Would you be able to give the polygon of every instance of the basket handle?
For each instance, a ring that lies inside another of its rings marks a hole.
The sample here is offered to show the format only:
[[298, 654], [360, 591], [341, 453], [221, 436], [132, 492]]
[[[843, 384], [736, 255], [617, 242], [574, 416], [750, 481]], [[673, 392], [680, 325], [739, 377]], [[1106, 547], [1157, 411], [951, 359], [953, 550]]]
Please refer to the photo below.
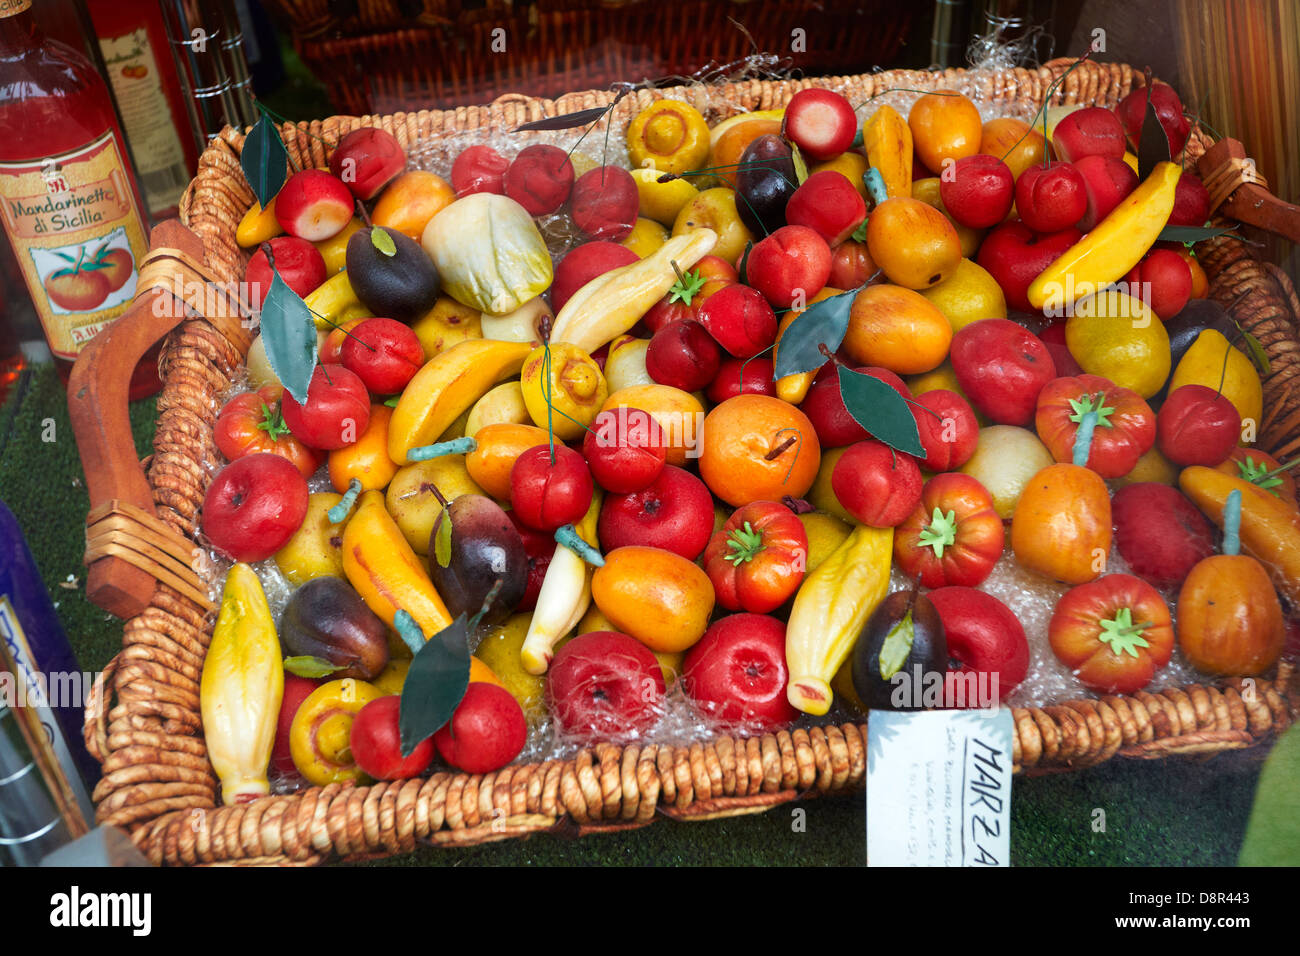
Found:
[[[188, 569], [191, 544], [157, 520], [151, 486], [136, 453], [128, 412], [128, 389], [131, 373], [148, 350], [186, 317], [186, 305], [163, 281], [151, 282], [150, 262], [158, 263], [161, 250], [177, 251], [201, 263], [204, 259], [203, 243], [196, 234], [175, 220], [161, 223], [151, 232], [151, 253], [140, 266], [136, 297], [126, 312], [97, 335], [79, 354], [68, 381], [68, 401], [71, 421], [83, 466], [90, 503], [88, 545], [98, 541], [98, 547], [88, 547], [86, 594], [96, 605], [123, 619], [137, 615], [150, 605], [159, 576], [157, 569], [164, 565], [173, 570], [178, 562]], [[141, 516], [134, 525], [152, 519], [151, 539], [146, 545], [131, 533], [132, 517]], [[114, 527], [97, 536], [91, 535], [97, 519], [112, 518]]]
[[1271, 193], [1242, 143], [1235, 139], [1225, 137], [1214, 143], [1197, 161], [1197, 170], [1211, 195], [1211, 209], [1233, 219], [1271, 232], [1300, 243], [1300, 207], [1286, 202]]

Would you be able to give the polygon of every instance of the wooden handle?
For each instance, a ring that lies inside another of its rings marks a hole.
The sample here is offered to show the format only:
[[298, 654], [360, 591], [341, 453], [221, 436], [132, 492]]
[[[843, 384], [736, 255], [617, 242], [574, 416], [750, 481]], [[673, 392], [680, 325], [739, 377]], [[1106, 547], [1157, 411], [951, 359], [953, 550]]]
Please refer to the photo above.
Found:
[[[1266, 186], [1258, 182], [1241, 181], [1226, 197], [1218, 208], [1218, 214], [1272, 232], [1296, 242], [1300, 242], [1300, 207], [1284, 201], [1271, 193]], [[1252, 164], [1243, 145], [1233, 138], [1222, 138], [1211, 147], [1197, 160], [1197, 171], [1213, 195], [1216, 191], [1214, 183], [1222, 177], [1227, 177], [1229, 187], [1241, 177], [1232, 175], [1234, 167]]]
[[[72, 424], [83, 466], [92, 510], [114, 498], [138, 507], [156, 517], [152, 491], [136, 452], [128, 411], [128, 389], [133, 370], [148, 350], [186, 317], [185, 304], [168, 289], [153, 287], [140, 291], [127, 311], [96, 336], [78, 355], [68, 383], [68, 401]], [[153, 575], [118, 556], [109, 555], [89, 563], [85, 593], [92, 602], [120, 618], [130, 618], [140, 613], [150, 604], [157, 581]], [[201, 263], [204, 257], [203, 243], [195, 234], [175, 220], [162, 223], [151, 232], [151, 249], [175, 248]]]

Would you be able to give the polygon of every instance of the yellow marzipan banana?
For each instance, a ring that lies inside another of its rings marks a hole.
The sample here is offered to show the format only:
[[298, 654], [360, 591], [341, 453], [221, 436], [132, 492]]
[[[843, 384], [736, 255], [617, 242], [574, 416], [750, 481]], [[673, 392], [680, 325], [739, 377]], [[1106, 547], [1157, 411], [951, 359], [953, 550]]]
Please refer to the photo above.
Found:
[[459, 343], [431, 358], [411, 380], [403, 391], [389, 423], [388, 444], [389, 457], [400, 466], [407, 463], [410, 449], [434, 443], [459, 416], [468, 411], [478, 400], [503, 379], [519, 374], [526, 358], [533, 348], [530, 343], [510, 342], [488, 339], [469, 339]]
[[1028, 288], [1027, 297], [1035, 308], [1057, 313], [1075, 301], [1123, 278], [1149, 250], [1166, 224], [1173, 209], [1177, 185], [1182, 169], [1177, 163], [1163, 162], [1158, 164], [1149, 176], [1092, 230], [1060, 256], [1039, 275]]

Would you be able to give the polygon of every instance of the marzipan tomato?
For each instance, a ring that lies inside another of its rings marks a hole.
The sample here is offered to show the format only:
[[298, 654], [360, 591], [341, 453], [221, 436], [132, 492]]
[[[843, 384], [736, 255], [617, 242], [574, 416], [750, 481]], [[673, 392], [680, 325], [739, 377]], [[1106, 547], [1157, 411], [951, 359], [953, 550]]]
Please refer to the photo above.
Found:
[[923, 586], [933, 589], [952, 585], [975, 587], [986, 579], [1003, 551], [1004, 529], [989, 493], [973, 476], [955, 472], [936, 475], [925, 484], [920, 504], [896, 530], [893, 552], [900, 568], [911, 578], [919, 577]]
[[306, 405], [300, 404], [287, 391], [282, 398], [282, 410], [285, 421], [295, 436], [312, 448], [328, 451], [339, 449], [356, 442], [368, 426], [370, 410], [369, 394], [363, 382], [356, 374], [341, 366], [317, 365], [310, 381]]
[[711, 295], [728, 285], [735, 284], [737, 280], [736, 273], [730, 264], [716, 256], [705, 256], [694, 268], [683, 273], [665, 296], [651, 307], [641, 320], [652, 333], [671, 322], [689, 319], [698, 321], [700, 308]]
[[1146, 686], [1159, 668], [1167, 665], [1173, 649], [1174, 631], [1168, 606], [1153, 586], [1132, 575], [1112, 574], [1068, 590], [1058, 603], [1049, 624], [1049, 639], [1053, 652], [1090, 689], [1098, 693], [1122, 694], [1133, 693]]
[[803, 580], [807, 562], [808, 540], [804, 525], [794, 513], [783, 504], [770, 501], [755, 501], [738, 509], [712, 537], [703, 554], [705, 569], [713, 585], [718, 602], [728, 609], [761, 614], [769, 613], [779, 607], [796, 591]]
[[1131, 472], [1140, 457], [1154, 445], [1156, 434], [1156, 417], [1147, 402], [1133, 390], [1120, 387], [1100, 376], [1085, 374], [1079, 376], [1056, 378], [1043, 388], [1038, 397], [1035, 424], [1039, 437], [1058, 462], [1071, 462], [1079, 426], [1087, 412], [1096, 411], [1097, 418], [1086, 466], [1104, 478], [1119, 478]]
[[227, 402], [218, 415], [214, 435], [218, 448], [226, 459], [232, 462], [247, 455], [270, 452], [286, 458], [296, 466], [304, 478], [310, 478], [319, 467], [325, 456], [307, 445], [292, 435], [281, 414], [280, 405], [283, 388], [277, 385], [267, 385], [255, 392], [249, 392], [239, 395]]

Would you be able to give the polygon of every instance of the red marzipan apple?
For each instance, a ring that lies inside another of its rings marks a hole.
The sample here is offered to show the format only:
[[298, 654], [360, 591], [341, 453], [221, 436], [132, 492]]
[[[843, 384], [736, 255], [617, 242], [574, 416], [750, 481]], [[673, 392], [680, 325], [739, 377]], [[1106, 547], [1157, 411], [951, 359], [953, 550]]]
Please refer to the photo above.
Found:
[[577, 636], [560, 647], [550, 665], [546, 693], [549, 707], [562, 733], [584, 740], [605, 740], [625, 742], [649, 731], [659, 721], [666, 687], [658, 661], [646, 646], [628, 635], [610, 631], [596, 631]]
[[637, 254], [616, 242], [604, 241], [592, 241], [578, 246], [564, 256], [555, 268], [554, 278], [550, 291], [552, 308], [558, 312], [573, 294], [585, 284], [611, 270], [639, 261]]
[[1192, 171], [1184, 170], [1176, 185], [1174, 207], [1168, 219], [1168, 225], [1203, 226], [1209, 217], [1210, 207], [1210, 196], [1202, 180]]
[[663, 326], [653, 334], [645, 355], [646, 371], [655, 382], [689, 392], [704, 388], [714, 380], [721, 362], [721, 347], [699, 322], [689, 319], [683, 319]]
[[1240, 440], [1242, 423], [1236, 407], [1220, 392], [1200, 384], [1186, 384], [1170, 392], [1157, 414], [1157, 446], [1162, 454], [1174, 464], [1184, 466], [1199, 465], [1212, 467], [1224, 461]]
[[953, 221], [973, 229], [986, 229], [1006, 219], [1015, 197], [1015, 179], [1008, 165], [997, 157], [985, 154], [975, 154], [956, 160], [949, 175], [940, 178], [940, 195], [944, 206]]
[[849, 238], [866, 217], [866, 207], [861, 195], [844, 174], [836, 170], [824, 170], [812, 174], [796, 190], [787, 203], [786, 220], [788, 224], [808, 227], [816, 231], [832, 248]]
[[742, 613], [717, 620], [687, 653], [683, 663], [682, 677], [684, 690], [706, 714], [723, 723], [744, 725], [761, 730], [774, 730], [789, 724], [799, 715], [787, 698], [786, 689], [789, 677], [785, 654], [785, 624], [769, 615]]
[[370, 393], [377, 395], [399, 394], [424, 364], [423, 348], [416, 334], [409, 326], [394, 319], [375, 317], [366, 319], [352, 328], [342, 344], [340, 354], [342, 365], [357, 375]]
[[950, 349], [950, 358], [961, 390], [976, 409], [997, 424], [1024, 426], [1034, 418], [1038, 394], [1045, 384], [1056, 377], [1055, 365], [1048, 349], [1038, 337], [1016, 323], [1006, 319], [983, 319], [965, 326], [954, 335]]
[[607, 551], [623, 546], [640, 545], [663, 548], [693, 561], [705, 549], [713, 531], [713, 500], [708, 488], [698, 477], [679, 467], [665, 465], [658, 477], [643, 489], [622, 495], [609, 494], [604, 500], [598, 522], [598, 536]]
[[286, 776], [295, 776], [298, 772], [291, 755], [289, 734], [293, 718], [303, 701], [320, 685], [321, 681], [302, 677], [286, 672], [284, 676], [284, 686], [280, 710], [278, 715], [276, 735], [272, 750], [271, 769], [278, 774]]
[[1127, 196], [1137, 187], [1139, 180], [1136, 172], [1121, 159], [1108, 156], [1093, 155], [1082, 158], [1076, 163], [1076, 169], [1084, 179], [1087, 202], [1087, 210], [1078, 223], [1080, 230], [1089, 231], [1108, 215]]
[[1113, 111], [1100, 107], [1091, 107], [1071, 112], [1058, 123], [1052, 135], [1053, 146], [1059, 158], [1073, 164], [1087, 156], [1106, 156], [1121, 159], [1126, 151], [1125, 132], [1122, 124]]
[[290, 176], [277, 195], [275, 205], [276, 218], [282, 228], [290, 235], [313, 242], [329, 239], [341, 231], [352, 219], [355, 207], [354, 195], [338, 177], [322, 170], [304, 169]]
[[378, 127], [361, 127], [350, 132], [341, 139], [329, 162], [331, 172], [345, 184], [357, 199], [367, 201], [375, 197], [405, 169], [406, 156], [398, 140], [390, 133]]
[[[954, 706], [964, 697], [966, 707], [990, 706], [991, 702], [977, 699], [981, 691], [992, 691], [991, 682], [983, 688], [978, 683], [973, 687], [960, 676], [971, 672], [997, 674], [998, 700], [1005, 700], [1027, 676], [1030, 653], [1025, 632], [1015, 614], [997, 598], [975, 588], [950, 586], [931, 591], [927, 594], [942, 620], [947, 641], [949, 660], [947, 705]], [[963, 694], [955, 694], [955, 678], [961, 681]]]
[[945, 389], [935, 389], [916, 396], [912, 410], [917, 423], [919, 437], [927, 456], [918, 462], [923, 469], [936, 473], [957, 469], [967, 462], [973, 454], [978, 443], [979, 423], [969, 403], [958, 393]]
[[[732, 284], [724, 287], [708, 298], [699, 310], [698, 319], [711, 335], [734, 357], [749, 358], [765, 350], [775, 342], [778, 324], [773, 308], [759, 290], [746, 285]], [[808, 294], [810, 300], [819, 289]], [[826, 264], [829, 272], [829, 255]]]
[[[1181, 100], [1172, 87], [1163, 83], [1154, 83], [1151, 95], [1151, 99], [1158, 121], [1165, 131], [1169, 144], [1170, 155], [1177, 157], [1182, 150], [1190, 133], [1191, 123], [1184, 115]], [[1138, 86], [1123, 98], [1116, 107], [1116, 112], [1124, 127], [1130, 141], [1136, 149], [1144, 122], [1147, 106], [1147, 88]]]
[[896, 451], [873, 439], [852, 444], [836, 463], [832, 472], [832, 490], [839, 503], [860, 523], [877, 528], [895, 527], [907, 519], [916, 508], [922, 497], [923, 481], [918, 463], [911, 455]]
[[658, 423], [644, 409], [634, 408], [609, 409], [598, 414], [583, 438], [583, 452], [594, 480], [609, 493], [624, 494], [644, 490], [661, 475], [666, 460], [666, 439]]
[[323, 256], [311, 242], [291, 236], [277, 236], [258, 248], [248, 263], [245, 274], [245, 282], [249, 304], [255, 310], [260, 308], [273, 280], [272, 268], [264, 247], [269, 244], [276, 271], [284, 282], [300, 297], [305, 297], [328, 278]]
[[432, 736], [417, 744], [409, 756], [403, 757], [401, 752], [400, 717], [400, 695], [389, 695], [367, 702], [354, 718], [349, 736], [349, 747], [358, 767], [369, 776], [379, 780], [408, 779], [422, 774], [433, 760], [434, 742]]
[[1047, 167], [1035, 165], [1026, 170], [1016, 182], [1015, 201], [1017, 212], [1023, 223], [1035, 232], [1050, 233], [1065, 229], [1077, 223], [1087, 212], [1087, 194], [1083, 177], [1071, 163], [1058, 162]]
[[993, 229], [986, 237], [981, 245], [977, 259], [978, 264], [991, 274], [1003, 291], [1009, 308], [1024, 312], [1037, 312], [1027, 299], [1027, 291], [1030, 285], [1051, 263], [1083, 236], [1079, 229], [1070, 227], [1050, 235], [1038, 236], [1025, 224], [1013, 221], [1005, 223]]
[[1140, 482], [1120, 488], [1112, 497], [1112, 517], [1117, 548], [1133, 573], [1159, 588], [1176, 588], [1198, 562], [1215, 552], [1214, 529], [1192, 502], [1176, 488], [1155, 482]]
[[825, 285], [831, 271], [831, 252], [826, 240], [814, 229], [800, 225], [785, 225], [758, 242], [751, 251], [747, 266], [747, 280], [775, 308], [788, 309], [801, 299], [805, 306]]
[[782, 136], [797, 146], [808, 158], [819, 161], [829, 160], [850, 148], [858, 130], [858, 121], [852, 105], [842, 94], [822, 89], [804, 89], [795, 94], [786, 107], [782, 125]]
[[202, 530], [216, 549], [237, 561], [252, 563], [268, 559], [284, 546], [301, 525], [307, 513], [309, 493], [307, 484], [296, 465], [280, 455], [265, 452], [242, 457], [227, 465], [212, 482], [205, 497], [202, 512]]
[[757, 357], [747, 360], [729, 358], [721, 362], [717, 373], [705, 392], [709, 401], [716, 405], [732, 397], [742, 394], [776, 395], [773, 361], [769, 358]]
[[512, 695], [501, 687], [487, 682], [476, 681], [470, 683], [451, 720], [436, 732], [432, 739], [441, 757], [451, 766], [471, 774], [490, 773], [508, 764], [517, 757], [525, 745], [527, 736], [527, 722], [521, 706]]
[[[821, 449], [842, 447], [871, 437], [866, 429], [851, 416], [844, 403], [839, 383], [838, 367], [829, 361], [819, 371], [803, 402], [799, 406], [813, 424]], [[887, 369], [863, 366], [853, 370], [874, 376], [888, 384], [906, 399], [912, 398], [910, 390], [899, 376]]]
[[1144, 301], [1162, 321], [1169, 321], [1186, 306], [1192, 291], [1192, 272], [1185, 259], [1177, 253], [1166, 249], [1153, 249], [1123, 278], [1130, 290], [1129, 294]]

